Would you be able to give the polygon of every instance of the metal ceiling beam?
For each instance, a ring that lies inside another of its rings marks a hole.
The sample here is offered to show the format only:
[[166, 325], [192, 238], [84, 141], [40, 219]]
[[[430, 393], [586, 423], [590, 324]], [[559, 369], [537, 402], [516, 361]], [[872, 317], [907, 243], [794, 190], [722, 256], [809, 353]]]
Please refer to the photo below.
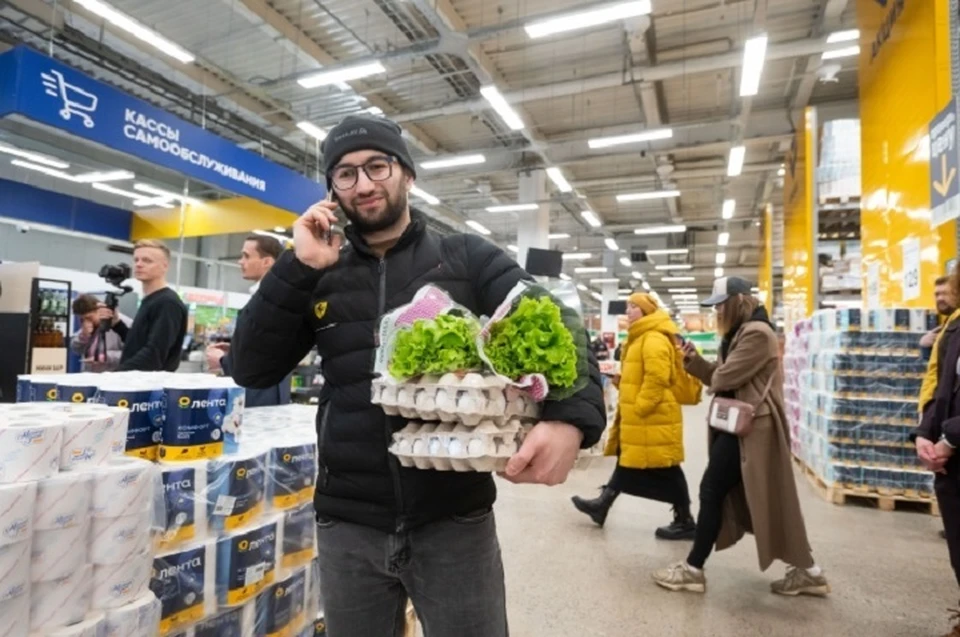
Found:
[[[513, 104], [582, 94], [626, 85], [638, 82], [654, 82], [678, 77], [729, 69], [741, 65], [743, 52], [737, 51], [729, 54], [700, 56], [676, 62], [670, 62], [651, 67], [633, 68], [627, 71], [596, 75], [581, 79], [543, 85], [512, 91], [501, 91], [506, 101]], [[466, 114], [486, 107], [485, 99], [463, 100], [432, 108], [399, 114], [392, 118], [402, 123]], [[825, 38], [807, 38], [771, 45], [768, 49], [766, 60], [773, 61], [821, 53], [827, 48]]]
[[[302, 50], [311, 58], [325, 67], [338, 66], [338, 61], [330, 53], [314, 40], [297, 25], [290, 21], [265, 0], [239, 0], [244, 7], [278, 35], [290, 42], [295, 43], [296, 47]], [[405, 126], [407, 133], [421, 150], [429, 154], [435, 153], [439, 147], [436, 141], [416, 126]], [[370, 92], [369, 88], [360, 81], [350, 83], [359, 94], [365, 94], [370, 104], [378, 107], [388, 113], [397, 110], [394, 106], [379, 96]], [[233, 0], [227, 3], [233, 6]]]

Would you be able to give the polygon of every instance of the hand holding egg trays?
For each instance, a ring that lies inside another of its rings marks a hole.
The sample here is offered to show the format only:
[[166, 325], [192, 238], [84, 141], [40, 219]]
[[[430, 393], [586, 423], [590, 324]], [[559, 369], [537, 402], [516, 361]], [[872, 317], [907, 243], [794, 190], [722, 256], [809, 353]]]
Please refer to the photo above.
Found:
[[373, 384], [373, 403], [381, 405], [387, 415], [411, 419], [407, 426], [394, 434], [390, 451], [399, 457], [404, 466], [425, 469], [468, 471], [504, 471], [510, 458], [518, 452], [523, 438], [540, 414], [539, 403], [546, 399], [559, 399], [573, 394], [588, 383], [586, 341], [581, 336], [581, 352], [575, 339], [581, 319], [574, 310], [566, 314], [544, 289], [526, 283], [515, 287], [488, 324], [481, 329], [480, 322], [465, 309], [456, 305], [444, 291], [431, 285], [421, 289], [412, 302], [383, 317], [375, 370], [380, 376]]

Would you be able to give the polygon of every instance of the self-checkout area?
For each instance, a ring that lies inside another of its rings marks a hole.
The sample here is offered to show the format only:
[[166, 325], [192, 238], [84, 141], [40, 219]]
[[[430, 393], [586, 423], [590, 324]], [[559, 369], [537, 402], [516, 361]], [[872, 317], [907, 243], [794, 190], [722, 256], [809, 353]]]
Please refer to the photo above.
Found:
[[[111, 289], [95, 273], [105, 263], [129, 262], [132, 242], [147, 238], [163, 239], [176, 254], [169, 281], [182, 291], [208, 289], [224, 300], [224, 315], [236, 314], [226, 303], [243, 295], [226, 294], [224, 268], [235, 267], [220, 254], [206, 258], [198, 244], [232, 233], [246, 233], [258, 228], [289, 227], [298, 214], [326, 195], [324, 185], [89, 75], [23, 45], [0, 55], [0, 222], [11, 233], [28, 228], [50, 231], [51, 242], [66, 235], [99, 245], [94, 255], [77, 264], [53, 263], [69, 271], [57, 271], [58, 280], [39, 270], [51, 270], [43, 255], [17, 252], [20, 242], [9, 241], [1, 260], [0, 275], [7, 302], [0, 304], [0, 331], [4, 355], [0, 364], [1, 400], [11, 400], [15, 375], [31, 371], [64, 371], [66, 351], [63, 347], [54, 360], [35, 355], [34, 335], [49, 328], [45, 319], [63, 319], [63, 298], [81, 292]], [[135, 312], [136, 302], [127, 297], [125, 307]]]

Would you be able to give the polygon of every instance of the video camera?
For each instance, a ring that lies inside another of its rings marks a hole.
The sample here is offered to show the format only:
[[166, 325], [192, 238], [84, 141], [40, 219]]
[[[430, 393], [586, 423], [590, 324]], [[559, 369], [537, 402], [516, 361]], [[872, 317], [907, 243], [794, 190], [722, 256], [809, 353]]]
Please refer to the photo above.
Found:
[[122, 284], [131, 277], [131, 269], [128, 264], [123, 263], [115, 265], [106, 265], [102, 266], [98, 275], [111, 285], [120, 290], [118, 293], [108, 291], [105, 296], [105, 304], [110, 310], [115, 311], [119, 303], [119, 298], [128, 293], [134, 291], [132, 287]]

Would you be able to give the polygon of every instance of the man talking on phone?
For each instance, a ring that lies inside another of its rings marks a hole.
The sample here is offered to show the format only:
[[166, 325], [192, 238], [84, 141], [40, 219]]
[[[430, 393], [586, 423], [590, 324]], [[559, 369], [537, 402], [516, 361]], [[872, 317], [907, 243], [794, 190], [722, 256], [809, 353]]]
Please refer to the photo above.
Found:
[[[240, 317], [233, 341], [234, 379], [243, 386], [268, 387], [283, 378], [314, 345], [319, 349], [325, 382], [317, 418], [319, 473], [315, 502], [325, 616], [330, 637], [402, 636], [406, 600], [411, 599], [429, 637], [504, 637], [508, 635], [502, 562], [492, 508], [497, 492], [491, 473], [426, 471], [402, 467], [387, 450], [392, 433], [405, 426], [403, 419], [388, 417], [370, 401], [378, 318], [411, 300], [423, 285], [436, 284], [476, 315], [491, 315], [516, 283], [529, 277], [512, 258], [491, 243], [473, 234], [440, 235], [429, 229], [423, 214], [409, 206], [408, 195], [418, 173], [398, 125], [386, 118], [350, 115], [330, 131], [322, 147], [326, 183], [336, 200], [315, 204], [294, 224], [294, 250], [281, 255]], [[606, 422], [599, 371], [591, 355], [589, 384], [571, 399], [544, 403], [541, 418], [507, 466], [504, 478], [516, 483], [555, 485], [564, 482], [580, 450], [597, 442]], [[346, 246], [332, 230], [340, 212], [346, 219]]]

